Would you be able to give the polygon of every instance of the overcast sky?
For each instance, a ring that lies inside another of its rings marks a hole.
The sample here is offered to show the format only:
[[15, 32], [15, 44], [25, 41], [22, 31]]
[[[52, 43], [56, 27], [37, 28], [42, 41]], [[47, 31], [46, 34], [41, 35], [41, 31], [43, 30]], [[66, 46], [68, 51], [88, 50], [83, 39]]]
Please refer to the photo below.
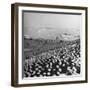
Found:
[[37, 13], [33, 12], [35, 13], [28, 12], [24, 12], [24, 35], [29, 37], [38, 38], [47, 38], [51, 39], [49, 38], [54, 38], [60, 34], [66, 33], [75, 35], [79, 35], [81, 26], [81, 15], [64, 14], [58, 14], [42, 13]]

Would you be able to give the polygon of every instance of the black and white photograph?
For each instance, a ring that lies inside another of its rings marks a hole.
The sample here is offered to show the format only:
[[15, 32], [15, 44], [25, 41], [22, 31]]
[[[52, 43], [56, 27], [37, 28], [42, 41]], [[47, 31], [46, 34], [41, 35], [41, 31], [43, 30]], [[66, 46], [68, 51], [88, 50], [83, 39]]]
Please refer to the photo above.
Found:
[[13, 86], [26, 86], [33, 85], [31, 86], [40, 85], [50, 85], [59, 84], [78, 83], [86, 83], [87, 81], [87, 7], [66, 6], [51, 5], [33, 4], [20, 4], [16, 3], [12, 8], [12, 23], [13, 21], [12, 28], [12, 77], [12, 81], [15, 85]]
[[23, 11], [23, 21], [24, 39], [24, 77], [48, 77], [57, 76], [61, 76], [65, 75], [66, 76], [79, 75], [81, 72], [81, 46], [80, 39], [81, 21], [81, 14], [63, 13], [49, 13], [41, 12]]

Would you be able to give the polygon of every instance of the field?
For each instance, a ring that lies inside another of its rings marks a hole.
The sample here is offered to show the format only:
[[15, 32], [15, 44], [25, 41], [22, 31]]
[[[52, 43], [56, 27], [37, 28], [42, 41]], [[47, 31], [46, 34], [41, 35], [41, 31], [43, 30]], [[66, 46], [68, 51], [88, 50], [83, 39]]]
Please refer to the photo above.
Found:
[[24, 60], [25, 58], [24, 65], [24, 77], [33, 77], [50, 76], [55, 76], [53, 75], [59, 76], [63, 74], [68, 76], [69, 75], [75, 75], [80, 74], [80, 61], [81, 63], [80, 56], [80, 39], [75, 40], [71, 41], [53, 40], [35, 39], [26, 39], [25, 37], [24, 42]]
[[65, 41], [59, 40], [61, 41], [52, 40], [48, 40], [44, 39], [46, 40], [42, 39], [24, 39], [24, 53], [25, 57], [23, 58], [27, 59], [33, 57], [31, 56], [35, 56], [39, 54], [44, 52], [48, 52], [50, 50], [58, 49], [64, 47], [68, 45], [72, 45], [76, 43], [79, 43], [80, 42], [79, 38], [78, 40], [70, 41]]

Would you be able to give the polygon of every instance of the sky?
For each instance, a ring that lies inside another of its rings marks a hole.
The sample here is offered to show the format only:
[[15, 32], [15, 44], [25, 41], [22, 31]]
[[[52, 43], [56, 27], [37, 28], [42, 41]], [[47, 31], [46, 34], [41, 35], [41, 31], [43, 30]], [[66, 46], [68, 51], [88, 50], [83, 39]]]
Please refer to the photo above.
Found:
[[78, 15], [74, 14], [76, 15], [70, 14], [58, 14], [52, 13], [54, 14], [46, 13], [39, 13], [33, 12], [35, 13], [29, 12], [24, 12], [24, 16], [23, 14], [24, 18], [23, 17], [24, 21], [23, 23], [24, 31], [24, 36], [35, 38], [42, 38], [49, 39], [47, 38], [52, 39], [54, 39], [61, 34], [66, 33], [75, 35], [79, 35], [80, 34], [81, 24], [81, 15]]

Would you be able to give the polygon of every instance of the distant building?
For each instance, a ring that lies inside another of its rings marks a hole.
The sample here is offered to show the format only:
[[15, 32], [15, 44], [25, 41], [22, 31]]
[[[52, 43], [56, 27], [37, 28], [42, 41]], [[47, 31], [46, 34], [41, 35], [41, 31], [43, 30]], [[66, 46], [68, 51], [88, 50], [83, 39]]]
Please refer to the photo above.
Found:
[[58, 36], [56, 38], [56, 42], [59, 42], [60, 40]]

